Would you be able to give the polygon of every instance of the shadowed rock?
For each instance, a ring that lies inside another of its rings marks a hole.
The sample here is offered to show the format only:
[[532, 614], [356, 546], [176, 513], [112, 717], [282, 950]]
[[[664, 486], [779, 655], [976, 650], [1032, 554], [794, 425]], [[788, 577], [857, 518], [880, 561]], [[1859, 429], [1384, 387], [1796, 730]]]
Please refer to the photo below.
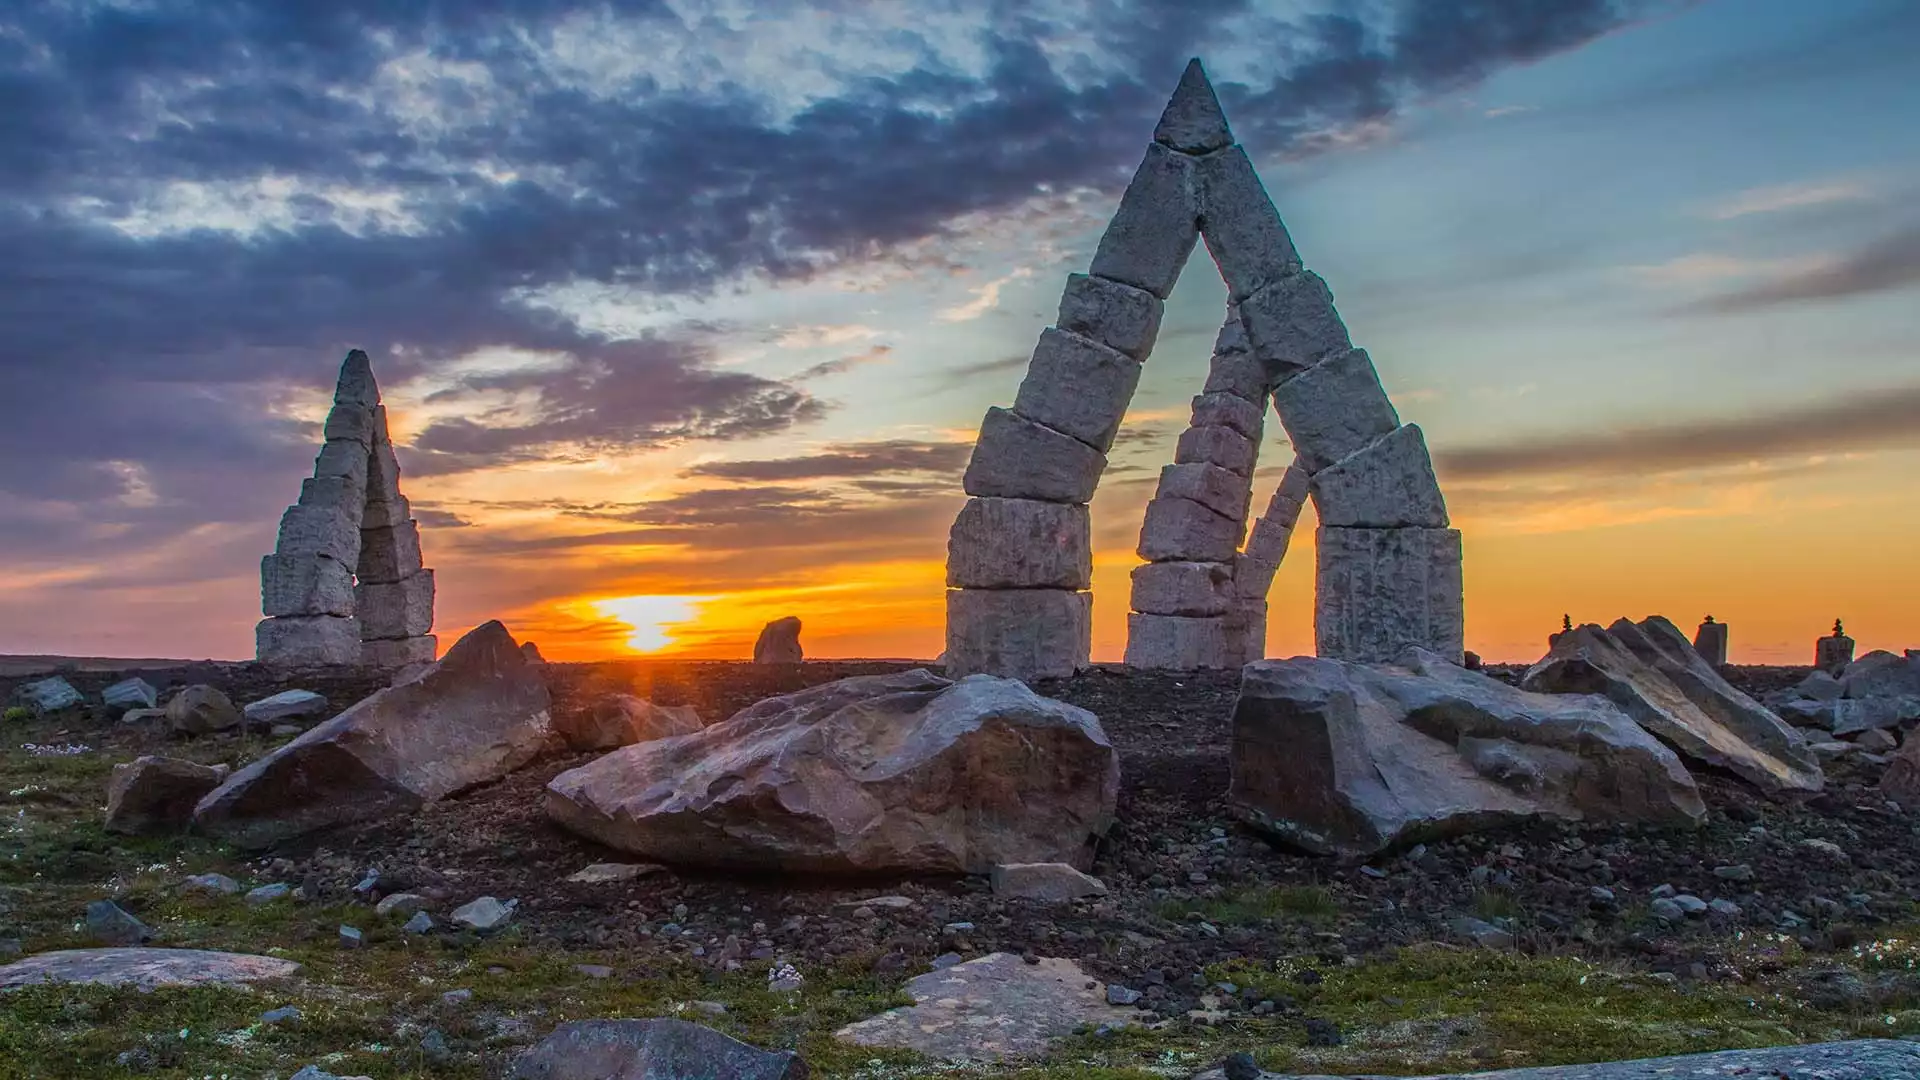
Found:
[[108, 787], [108, 799], [104, 827], [109, 831], [128, 834], [153, 834], [180, 831], [188, 826], [198, 801], [222, 782], [230, 772], [226, 765], [211, 767], [185, 760], [145, 755], [133, 761], [114, 765]]
[[510, 1074], [512, 1080], [709, 1080], [804, 1080], [810, 1073], [802, 1060], [789, 1051], [763, 1051], [711, 1029], [685, 1021], [663, 1018], [576, 1021], [562, 1025], [540, 1044], [519, 1057]]
[[699, 731], [704, 728], [696, 710], [690, 706], [660, 706], [631, 694], [611, 694], [595, 702], [587, 709], [565, 713], [555, 718], [554, 727], [570, 748], [576, 750], [610, 749]]
[[803, 652], [799, 640], [801, 622], [797, 617], [788, 616], [767, 623], [756, 641], [753, 657], [755, 664], [800, 663], [803, 659]]

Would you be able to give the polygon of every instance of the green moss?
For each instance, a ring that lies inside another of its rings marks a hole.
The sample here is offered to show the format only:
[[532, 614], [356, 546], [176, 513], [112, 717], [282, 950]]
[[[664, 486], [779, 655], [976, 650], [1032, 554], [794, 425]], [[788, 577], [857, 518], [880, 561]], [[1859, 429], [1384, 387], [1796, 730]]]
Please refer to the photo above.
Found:
[[24, 706], [8, 706], [0, 715], [0, 719], [9, 722], [17, 722], [30, 720], [36, 715], [32, 710]]
[[1226, 925], [1254, 925], [1265, 921], [1291, 918], [1313, 922], [1328, 921], [1338, 916], [1340, 908], [1332, 893], [1320, 886], [1262, 886], [1231, 891], [1216, 897], [1165, 901], [1156, 910], [1160, 917], [1181, 922], [1195, 914], [1211, 923]]

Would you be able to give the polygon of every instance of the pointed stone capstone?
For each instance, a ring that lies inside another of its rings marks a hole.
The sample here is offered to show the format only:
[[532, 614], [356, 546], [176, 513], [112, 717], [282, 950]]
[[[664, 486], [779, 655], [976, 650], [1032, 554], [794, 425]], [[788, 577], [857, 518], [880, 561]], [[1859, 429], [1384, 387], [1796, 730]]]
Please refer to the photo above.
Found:
[[1231, 145], [1234, 140], [1214, 90], [1198, 57], [1189, 62], [1173, 95], [1165, 109], [1154, 132], [1155, 142], [1181, 152], [1196, 155], [1212, 152]]

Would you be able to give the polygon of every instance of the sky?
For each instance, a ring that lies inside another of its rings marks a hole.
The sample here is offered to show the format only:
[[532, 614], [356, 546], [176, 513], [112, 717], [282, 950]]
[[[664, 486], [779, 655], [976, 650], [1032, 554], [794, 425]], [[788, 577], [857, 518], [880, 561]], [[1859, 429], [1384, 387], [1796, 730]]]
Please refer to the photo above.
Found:
[[[735, 0], [336, 0], [329, 2], [14, 0], [0, 19], [0, 652], [245, 659], [259, 614], [258, 563], [312, 464], [338, 364], [351, 347], [371, 353], [437, 589], [441, 644], [494, 617], [559, 661], [632, 654], [744, 657], [764, 621], [798, 614], [809, 656], [930, 658], [942, 649], [944, 551], [971, 442], [987, 406], [1009, 404], [1068, 274], [1083, 270], [1189, 56], [1201, 58], [1308, 266], [1322, 275], [1405, 420], [1422, 426], [1466, 553], [1467, 646], [1492, 661], [1533, 661], [1559, 624], [1664, 614], [1689, 631], [1707, 613], [1729, 625], [1735, 662], [1803, 663], [1837, 616], [1864, 650], [1920, 646], [1920, 79], [1920, 6], [1905, 0], [1299, 0], [1158, 0], [746, 3]], [[1187, 264], [1095, 502], [1094, 659], [1119, 660], [1140, 515], [1203, 380], [1226, 294], [1203, 248]], [[1270, 595], [1269, 657], [1312, 652], [1311, 512]], [[1291, 456], [1271, 415], [1255, 485], [1262, 503]]]

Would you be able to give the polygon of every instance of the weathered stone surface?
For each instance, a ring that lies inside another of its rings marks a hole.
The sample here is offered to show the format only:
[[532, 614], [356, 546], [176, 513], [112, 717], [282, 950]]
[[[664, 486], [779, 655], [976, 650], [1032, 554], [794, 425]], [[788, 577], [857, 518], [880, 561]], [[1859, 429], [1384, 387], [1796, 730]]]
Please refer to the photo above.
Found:
[[432, 569], [422, 569], [396, 582], [366, 582], [354, 587], [354, 612], [359, 621], [363, 639], [395, 639], [421, 636], [431, 631], [434, 620], [435, 580]]
[[117, 717], [134, 708], [154, 708], [158, 701], [158, 690], [140, 677], [135, 676], [117, 682], [102, 690], [102, 702], [108, 714]]
[[[1590, 1064], [1416, 1077], [1410, 1080], [1729, 1080], [1737, 1077], [1755, 1080], [1892, 1080], [1920, 1075], [1920, 1044], [1901, 1040], [1862, 1040], [1741, 1050]], [[1283, 1075], [1260, 1072], [1257, 1080], [1342, 1080], [1336, 1077]], [[1196, 1075], [1192, 1080], [1225, 1080], [1227, 1074], [1216, 1068]], [[1384, 1076], [1349, 1076], [1343, 1080], [1390, 1080]]]
[[967, 495], [1033, 499], [1063, 503], [1089, 503], [1106, 464], [1106, 456], [1084, 442], [995, 406], [988, 410], [962, 482]]
[[1444, 528], [1450, 522], [1420, 428], [1408, 423], [1360, 451], [1311, 475], [1310, 484], [1321, 524], [1332, 527], [1365, 528], [1415, 527]]
[[1128, 666], [1146, 670], [1183, 671], [1237, 667], [1238, 652], [1229, 650], [1225, 621], [1222, 617], [1199, 618], [1131, 612], [1128, 617], [1128, 637], [1124, 660]]
[[1270, 562], [1242, 553], [1236, 557], [1233, 585], [1236, 598], [1243, 600], [1264, 599], [1270, 590], [1272, 581], [1279, 567], [1278, 563]]
[[1070, 331], [1049, 327], [1043, 331], [1013, 405], [1016, 414], [1078, 439], [1104, 454], [1111, 445], [1143, 370], [1140, 362]]
[[329, 413], [324, 424], [324, 438], [328, 441], [340, 440], [358, 443], [371, 449], [375, 419], [375, 408], [351, 403], [335, 405]]
[[752, 662], [759, 664], [801, 663], [805, 656], [799, 640], [802, 625], [801, 620], [794, 616], [787, 616], [768, 622], [763, 628], [755, 643]]
[[1046, 588], [1085, 589], [1090, 586], [1092, 569], [1089, 514], [1086, 506], [1019, 499], [973, 498], [963, 506], [949, 533], [946, 582], [949, 587], [986, 588]]
[[338, 403], [356, 404], [370, 407], [379, 404], [381, 399], [368, 354], [357, 349], [350, 351], [344, 360], [337, 380], [334, 401]]
[[354, 583], [351, 566], [323, 553], [267, 554], [261, 561], [261, 608], [265, 616], [329, 615], [347, 617], [355, 615]]
[[356, 576], [360, 584], [400, 582], [420, 571], [423, 565], [417, 522], [409, 521], [396, 526], [361, 529], [362, 544], [356, 567]]
[[1231, 428], [1222, 426], [1190, 427], [1182, 433], [1177, 444], [1175, 458], [1176, 463], [1204, 462], [1214, 464], [1241, 475], [1250, 477], [1257, 459], [1257, 443]]
[[14, 690], [13, 698], [26, 708], [42, 715], [80, 707], [85, 703], [84, 697], [59, 675], [22, 684]]
[[345, 476], [322, 476], [303, 479], [298, 505], [331, 507], [351, 514], [363, 506], [365, 499], [364, 481]]
[[1817, 669], [1838, 676], [1853, 659], [1855, 648], [1854, 640], [1840, 632], [1836, 623], [1836, 632], [1832, 635], [1817, 639], [1814, 664]]
[[307, 690], [293, 689], [278, 693], [248, 704], [241, 711], [248, 725], [263, 726], [294, 719], [316, 719], [327, 714], [330, 707], [328, 699], [323, 695]]
[[1728, 629], [1726, 624], [1713, 621], [1710, 615], [1697, 629], [1693, 644], [1696, 652], [1711, 665], [1718, 667], [1727, 664], [1728, 646]]
[[1163, 466], [1155, 497], [1185, 499], [1199, 503], [1223, 517], [1243, 522], [1248, 512], [1251, 496], [1251, 484], [1249, 478], [1208, 462], [1192, 462]]
[[229, 774], [226, 766], [210, 767], [183, 760], [157, 756], [143, 756], [129, 762], [114, 765], [109, 782], [104, 827], [111, 832], [127, 834], [162, 834], [186, 829], [198, 800], [218, 785]]
[[144, 945], [155, 938], [152, 928], [110, 900], [98, 900], [87, 903], [84, 914], [84, 922], [89, 938], [107, 945], [124, 946]]
[[1091, 643], [1091, 593], [1052, 589], [950, 589], [947, 593], [946, 671], [953, 677], [982, 673], [1026, 681], [1067, 677], [1088, 666]]
[[1877, 649], [1851, 662], [1838, 680], [1840, 695], [1834, 703], [1834, 734], [1839, 735], [1892, 727], [1910, 720], [1920, 720], [1920, 659]]
[[157, 989], [162, 987], [240, 984], [291, 976], [301, 969], [297, 962], [270, 957], [203, 950], [143, 947], [66, 950], [43, 953], [0, 967], [0, 991], [43, 983], [65, 983]]
[[1146, 360], [1156, 340], [1163, 314], [1163, 301], [1151, 293], [1133, 286], [1085, 274], [1071, 274], [1064, 290], [1057, 318], [1058, 328], [1092, 340], [1138, 361]]
[[1289, 235], [1244, 149], [1236, 144], [1197, 160], [1193, 180], [1200, 209], [1202, 235], [1233, 300], [1242, 302], [1269, 284], [1300, 273], [1301, 261]]
[[238, 772], [202, 800], [194, 813], [199, 830], [246, 847], [258, 847], [340, 823], [373, 820], [503, 776], [534, 758], [551, 736], [548, 692], [542, 675], [528, 664], [505, 626], [491, 621], [468, 633], [439, 661], [412, 677], [374, 694]]
[[1097, 248], [1089, 270], [1093, 275], [1141, 288], [1162, 299], [1169, 294], [1197, 240], [1199, 211], [1193, 179], [1194, 159], [1155, 143], [1150, 144]]
[[523, 641], [521, 645], [521, 651], [529, 663], [543, 666], [546, 662], [536, 643], [531, 641]]
[[1820, 791], [1824, 782], [1818, 763], [1800, 734], [1725, 680], [1693, 651], [1687, 639], [1666, 620], [1655, 615], [1637, 624], [1623, 618], [1604, 629], [1592, 623], [1558, 635], [1547, 656], [1528, 670], [1521, 684], [1528, 690], [1555, 693], [1601, 694], [1616, 703], [1644, 728], [1688, 758], [1737, 774], [1770, 795]]
[[1349, 348], [1280, 383], [1273, 391], [1274, 406], [1282, 420], [1300, 465], [1310, 474], [1365, 449], [1400, 426], [1398, 415], [1383, 389], [1366, 350]]
[[1309, 852], [1363, 856], [1419, 840], [1537, 818], [1687, 824], [1704, 820], [1705, 809], [1693, 780], [1676, 755], [1605, 698], [1530, 693], [1462, 668], [1426, 650], [1409, 649], [1389, 667], [1310, 658], [1255, 663], [1245, 668], [1234, 716], [1229, 809], [1251, 824]]
[[1251, 353], [1243, 350], [1215, 354], [1210, 362], [1209, 374], [1203, 389], [1205, 393], [1227, 393], [1254, 403], [1264, 409], [1267, 398], [1268, 379], [1264, 365]]
[[1131, 575], [1131, 606], [1133, 611], [1151, 614], [1199, 617], [1225, 615], [1233, 599], [1234, 570], [1231, 565], [1217, 562], [1166, 561], [1148, 563], [1134, 568]]
[[994, 953], [909, 980], [904, 991], [917, 1002], [841, 1028], [834, 1038], [857, 1046], [907, 1048], [936, 1059], [996, 1061], [1044, 1054], [1053, 1041], [1088, 1026], [1138, 1023], [1138, 1011], [1107, 1004], [1105, 987], [1070, 960], [1043, 957], [1031, 965], [1015, 953]]
[[1244, 527], [1240, 522], [1227, 518], [1196, 502], [1184, 498], [1158, 497], [1148, 501], [1136, 553], [1150, 562], [1174, 561], [1230, 563], [1238, 550]]
[[371, 668], [396, 671], [417, 665], [433, 663], [437, 654], [437, 635], [428, 634], [410, 638], [366, 640], [359, 643], [359, 663]]
[[[1311, 483], [1308, 472], [1297, 461], [1289, 464], [1274, 492], [1265, 516], [1284, 519], [1289, 526], [1296, 520], [1301, 507], [1309, 496]], [[1283, 511], [1282, 507], [1290, 507], [1290, 516]]]
[[[368, 459], [367, 500], [369, 504], [390, 504], [403, 506], [406, 501], [399, 488], [400, 470], [392, 445], [388, 438], [382, 413], [375, 431], [374, 443]], [[385, 523], [397, 525], [408, 517], [402, 513], [397, 520]], [[365, 523], [366, 528], [383, 523], [370, 521]]]
[[1272, 519], [1263, 517], [1255, 522], [1250, 532], [1244, 551], [1245, 556], [1256, 561], [1277, 567], [1282, 562], [1289, 548], [1293, 530], [1291, 526]]
[[567, 877], [568, 882], [593, 885], [623, 882], [657, 874], [671, 873], [666, 866], [652, 863], [594, 863]]
[[364, 492], [368, 483], [369, 456], [365, 447], [355, 442], [343, 440], [324, 443], [317, 457], [313, 473], [313, 478], [344, 477]]
[[410, 503], [404, 496], [397, 496], [387, 501], [370, 500], [365, 504], [362, 520], [362, 528], [399, 527], [413, 519]]
[[996, 865], [991, 870], [990, 881], [994, 896], [1010, 899], [1022, 899], [1054, 903], [1107, 895], [1107, 887], [1100, 880], [1064, 863], [1021, 863]]
[[554, 718], [554, 728], [570, 748], [576, 750], [613, 749], [642, 742], [697, 732], [705, 727], [693, 706], [660, 706], [638, 696], [627, 694], [612, 694], [595, 701], [589, 708], [561, 713]]
[[896, 674], [850, 678], [759, 702], [700, 733], [630, 746], [557, 776], [547, 787], [546, 812], [562, 826], [609, 846], [669, 864], [812, 872], [985, 872], [999, 862], [1088, 862], [1090, 841], [1110, 824], [1118, 786], [1118, 758], [1093, 714], [1037, 695], [1015, 681], [978, 675], [954, 682], [917, 669]]
[[210, 685], [196, 684], [184, 688], [170, 699], [165, 708], [170, 729], [177, 734], [196, 735], [240, 727], [244, 717], [224, 692]]
[[587, 1020], [565, 1023], [514, 1062], [510, 1080], [769, 1080], [804, 1080], [810, 1073], [802, 1060], [790, 1051], [763, 1051], [709, 1028], [672, 1018]]
[[274, 617], [263, 620], [256, 625], [256, 656], [261, 664], [284, 668], [321, 665], [354, 665], [361, 662], [361, 640], [357, 619], [323, 615]]
[[1352, 347], [1348, 333], [1335, 308], [1329, 286], [1315, 273], [1305, 272], [1280, 279], [1239, 303], [1252, 353], [1261, 361], [1271, 386], [1305, 371], [1329, 357], [1344, 353]]
[[480, 932], [489, 932], [505, 926], [512, 918], [518, 906], [518, 899], [503, 902], [492, 896], [482, 896], [456, 908], [449, 915], [449, 921], [459, 927]]
[[1177, 87], [1156, 126], [1154, 137], [1156, 142], [1187, 154], [1203, 154], [1230, 146], [1234, 140], [1216, 96], [1198, 58], [1189, 62]]
[[1363, 662], [1390, 662], [1408, 645], [1417, 645], [1449, 658], [1464, 654], [1464, 614], [1460, 535], [1451, 529], [1364, 529], [1321, 527], [1316, 531], [1317, 564], [1315, 621], [1316, 651], [1320, 657]]
[[276, 553], [284, 555], [301, 554], [323, 555], [349, 566], [355, 565], [361, 553], [361, 532], [357, 518], [338, 508], [322, 506], [296, 506], [287, 508], [280, 523]]
[[1228, 427], [1257, 442], [1263, 434], [1263, 410], [1258, 403], [1225, 391], [1217, 391], [1196, 396], [1192, 401], [1192, 426], [1223, 426]]
[[1265, 586], [1256, 590], [1249, 589], [1238, 597], [1222, 623], [1230, 666], [1236, 667], [1262, 659], [1265, 655], [1268, 606], [1265, 596]]

